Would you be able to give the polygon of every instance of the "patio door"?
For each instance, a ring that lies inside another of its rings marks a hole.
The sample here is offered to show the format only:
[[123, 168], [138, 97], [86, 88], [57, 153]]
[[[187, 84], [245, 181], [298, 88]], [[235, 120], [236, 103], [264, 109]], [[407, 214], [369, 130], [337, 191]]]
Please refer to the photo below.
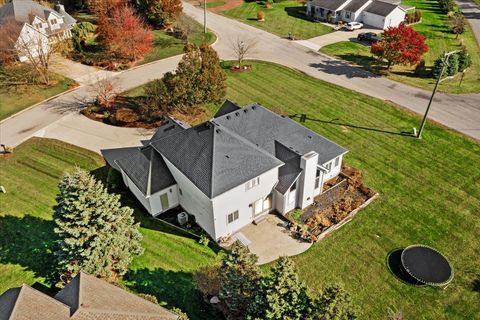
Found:
[[267, 197], [259, 199], [252, 204], [253, 212], [253, 218], [255, 218], [269, 211], [272, 207], [272, 194], [269, 194]]

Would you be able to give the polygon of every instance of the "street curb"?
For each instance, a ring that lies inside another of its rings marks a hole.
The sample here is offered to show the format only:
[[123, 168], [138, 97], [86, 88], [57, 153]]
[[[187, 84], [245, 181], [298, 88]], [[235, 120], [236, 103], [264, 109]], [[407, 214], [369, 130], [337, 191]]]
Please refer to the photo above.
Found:
[[[25, 112], [26, 112], [33, 108], [38, 106], [39, 105], [54, 99], [58, 97], [74, 91], [79, 89], [85, 85], [80, 84], [79, 85], [75, 87], [59, 93], [53, 96], [34, 104], [7, 117], [7, 118], [0, 120], [0, 124], [18, 116]], [[71, 79], [74, 81], [76, 80]], [[75, 82], [75, 83], [79, 84], [76, 82]]]

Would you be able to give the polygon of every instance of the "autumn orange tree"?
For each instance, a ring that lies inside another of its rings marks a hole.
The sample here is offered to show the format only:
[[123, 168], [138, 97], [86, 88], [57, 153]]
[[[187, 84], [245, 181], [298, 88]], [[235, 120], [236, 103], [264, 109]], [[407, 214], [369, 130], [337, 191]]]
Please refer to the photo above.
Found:
[[150, 51], [152, 46], [153, 36], [152, 32], [145, 26], [140, 17], [136, 15], [133, 9], [130, 6], [125, 5], [113, 8], [109, 13], [99, 17], [98, 36], [99, 41], [103, 44], [107, 51], [117, 57], [133, 61], [140, 58]]
[[154, 26], [159, 27], [165, 27], [173, 24], [177, 19], [180, 15], [183, 9], [182, 5], [181, 0], [138, 0], [138, 6], [139, 12], [146, 18], [148, 22]]
[[382, 37], [382, 40], [372, 45], [371, 49], [371, 53], [378, 57], [379, 59], [387, 61], [387, 69], [396, 64], [415, 65], [419, 63], [423, 55], [428, 51], [428, 47], [425, 42], [425, 37], [421, 35], [410, 27], [402, 23], [397, 27], [390, 27], [385, 30]]

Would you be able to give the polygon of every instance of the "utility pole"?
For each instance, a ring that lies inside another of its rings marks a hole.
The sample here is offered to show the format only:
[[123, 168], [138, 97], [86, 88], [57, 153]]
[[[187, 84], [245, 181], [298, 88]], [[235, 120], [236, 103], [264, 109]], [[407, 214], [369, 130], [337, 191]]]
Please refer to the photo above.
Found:
[[207, 32], [207, 4], [206, 0], [204, 0], [204, 34], [208, 33]]
[[422, 132], [423, 132], [427, 117], [435, 94], [442, 77], [445, 69], [448, 64], [449, 57], [454, 54], [455, 54], [460, 51], [456, 50], [458, 51], [455, 51], [444, 53], [442, 60], [442, 67], [439, 75], [438, 76], [431, 96], [425, 113], [420, 126], [417, 136], [418, 139], [421, 139]]

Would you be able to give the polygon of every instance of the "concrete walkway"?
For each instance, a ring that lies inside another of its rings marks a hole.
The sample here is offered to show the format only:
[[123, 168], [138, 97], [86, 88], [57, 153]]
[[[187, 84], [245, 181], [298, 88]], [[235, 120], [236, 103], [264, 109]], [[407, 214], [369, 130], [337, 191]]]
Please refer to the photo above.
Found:
[[82, 64], [65, 58], [57, 55], [52, 60], [54, 67], [55, 72], [74, 80], [82, 85], [89, 85], [94, 83], [102, 79], [114, 76], [118, 74], [118, 72], [107, 71], [99, 69], [95, 67]]
[[317, 52], [321, 47], [331, 44], [343, 41], [349, 41], [356, 40], [359, 33], [369, 32], [378, 33], [380, 32], [380, 30], [371, 28], [365, 28], [352, 31], [339, 30], [320, 36], [312, 38], [305, 40], [299, 40], [295, 41], [296, 43], [304, 46]]
[[462, 11], [469, 23], [472, 28], [474, 34], [478, 43], [480, 44], [480, 6], [476, 4], [471, 0], [455, 0], [456, 3]]
[[240, 231], [251, 243], [248, 247], [250, 251], [258, 256], [258, 264], [264, 264], [275, 260], [282, 256], [293, 256], [304, 252], [311, 247], [312, 243], [308, 243], [292, 238], [289, 231], [284, 227], [282, 225], [283, 221], [275, 215], [269, 214], [265, 219], [257, 225], [251, 224], [240, 230]]

